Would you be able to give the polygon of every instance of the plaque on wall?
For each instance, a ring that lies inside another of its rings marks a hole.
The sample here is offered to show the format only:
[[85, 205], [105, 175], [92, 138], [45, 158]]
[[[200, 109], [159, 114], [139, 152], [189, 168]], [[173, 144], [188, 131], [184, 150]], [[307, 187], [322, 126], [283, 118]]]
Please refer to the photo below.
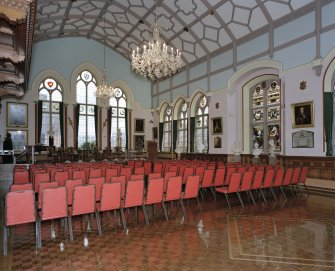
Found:
[[292, 148], [314, 148], [314, 132], [303, 130], [300, 131], [292, 133]]

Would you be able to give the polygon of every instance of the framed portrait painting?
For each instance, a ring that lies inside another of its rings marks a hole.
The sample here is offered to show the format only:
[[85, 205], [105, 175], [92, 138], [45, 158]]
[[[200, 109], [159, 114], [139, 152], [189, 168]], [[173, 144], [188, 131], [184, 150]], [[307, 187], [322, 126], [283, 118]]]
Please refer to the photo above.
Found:
[[218, 134], [222, 134], [222, 118], [220, 117], [216, 117], [218, 118], [212, 118], [212, 133], [213, 135]]
[[292, 114], [292, 128], [314, 127], [314, 104], [313, 100], [308, 102], [292, 104], [291, 106]]
[[11, 135], [12, 140], [13, 144], [13, 149], [15, 150], [20, 149], [25, 146], [28, 145], [28, 131], [26, 130], [7, 130], [7, 133], [10, 133]]
[[7, 127], [23, 128], [27, 128], [28, 126], [28, 104], [24, 103], [7, 102]]
[[144, 133], [144, 129], [145, 121], [144, 119], [135, 119], [135, 132]]
[[222, 144], [221, 143], [221, 137], [218, 136], [214, 138], [214, 148], [221, 148]]

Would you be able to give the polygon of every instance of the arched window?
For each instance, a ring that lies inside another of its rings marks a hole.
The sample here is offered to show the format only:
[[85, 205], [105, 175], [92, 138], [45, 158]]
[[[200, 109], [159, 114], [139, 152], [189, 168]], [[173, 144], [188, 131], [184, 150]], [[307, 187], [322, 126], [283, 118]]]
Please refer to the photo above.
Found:
[[[116, 148], [114, 147], [118, 147], [127, 148], [127, 128], [126, 130], [127, 124], [127, 98], [124, 92], [119, 88], [115, 88], [114, 95], [110, 100], [110, 137], [111, 147]], [[118, 140], [118, 136], [121, 138]]]
[[54, 140], [54, 146], [59, 147], [62, 145], [61, 130], [61, 118], [63, 117], [62, 112], [62, 102], [63, 98], [62, 89], [58, 82], [51, 78], [46, 78], [39, 86], [39, 102], [40, 106], [39, 115], [39, 143], [46, 145], [49, 145], [49, 136], [53, 136]]
[[196, 105], [195, 118], [195, 132], [194, 130], [195, 138], [195, 150], [199, 151], [200, 150], [204, 151], [204, 152], [208, 151], [208, 102], [206, 96], [203, 95], [203, 96], [199, 98]]
[[263, 149], [263, 152], [268, 153], [268, 143], [270, 139], [273, 139], [275, 144], [275, 150], [280, 152], [281, 146], [281, 124], [280, 126], [281, 118], [281, 89], [279, 80], [266, 80], [261, 82], [260, 82], [250, 88], [250, 107], [249, 112], [251, 128], [250, 145], [251, 153], [255, 143], [258, 143], [258, 148]]
[[78, 75], [76, 83], [76, 99], [78, 108], [77, 109], [77, 133], [78, 147], [82, 146], [83, 143], [88, 142], [97, 142], [97, 126], [96, 128], [97, 120], [96, 122], [97, 114], [96, 99], [95, 95], [96, 87], [96, 80], [90, 71], [84, 70]]
[[165, 110], [164, 114], [163, 125], [163, 142], [162, 151], [167, 151], [167, 152], [171, 151], [172, 145], [172, 109], [169, 105]]
[[178, 111], [178, 116], [177, 133], [178, 137], [177, 140], [179, 147], [181, 147], [183, 152], [187, 152], [188, 150], [187, 140], [188, 138], [188, 121], [187, 104], [188, 103], [184, 102], [180, 104]]

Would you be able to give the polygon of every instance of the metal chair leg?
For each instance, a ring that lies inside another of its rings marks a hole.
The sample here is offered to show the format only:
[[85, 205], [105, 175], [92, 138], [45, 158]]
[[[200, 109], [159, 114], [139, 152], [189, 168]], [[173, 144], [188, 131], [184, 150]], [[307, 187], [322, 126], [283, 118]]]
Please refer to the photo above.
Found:
[[168, 220], [168, 215], [166, 207], [164, 202], [162, 202], [163, 209], [166, 220], [167, 222]]
[[243, 208], [244, 208], [244, 205], [240, 194], [237, 192], [237, 195], [240, 202]]
[[6, 256], [7, 256], [8, 244], [8, 231], [6, 226], [4, 224], [3, 231], [3, 255]]
[[69, 214], [68, 216], [69, 230], [70, 237], [70, 241], [73, 241], [74, 239], [73, 231], [72, 218]]
[[98, 211], [95, 211], [95, 213], [97, 224], [98, 231], [99, 235], [102, 235], [101, 225], [100, 216]]
[[230, 202], [229, 204], [228, 194], [225, 193], [224, 195], [225, 195], [226, 200], [228, 204], [229, 209], [231, 209]]

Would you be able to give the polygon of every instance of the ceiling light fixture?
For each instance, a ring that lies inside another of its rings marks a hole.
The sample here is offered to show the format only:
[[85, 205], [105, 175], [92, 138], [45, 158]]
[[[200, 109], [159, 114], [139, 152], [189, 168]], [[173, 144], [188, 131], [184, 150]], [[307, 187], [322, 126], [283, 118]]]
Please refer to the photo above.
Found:
[[107, 37], [105, 25], [105, 13], [104, 15], [104, 31], [105, 35], [104, 44], [104, 60], [103, 58], [104, 64], [104, 69], [103, 71], [101, 84], [100, 84], [97, 86], [95, 94], [96, 98], [97, 98], [105, 102], [106, 103], [108, 102], [110, 98], [114, 96], [114, 88], [112, 87], [108, 84], [108, 80], [107, 73], [105, 65], [105, 45]]
[[132, 51], [131, 62], [131, 66], [133, 71], [150, 79], [155, 80], [173, 75], [179, 71], [181, 67], [181, 53], [178, 49], [174, 50], [172, 46], [170, 47], [163, 43], [160, 38], [159, 27], [157, 21], [157, 6], [155, 6], [155, 22], [152, 28], [152, 38], [148, 45], [144, 44], [142, 49], [138, 48]]

